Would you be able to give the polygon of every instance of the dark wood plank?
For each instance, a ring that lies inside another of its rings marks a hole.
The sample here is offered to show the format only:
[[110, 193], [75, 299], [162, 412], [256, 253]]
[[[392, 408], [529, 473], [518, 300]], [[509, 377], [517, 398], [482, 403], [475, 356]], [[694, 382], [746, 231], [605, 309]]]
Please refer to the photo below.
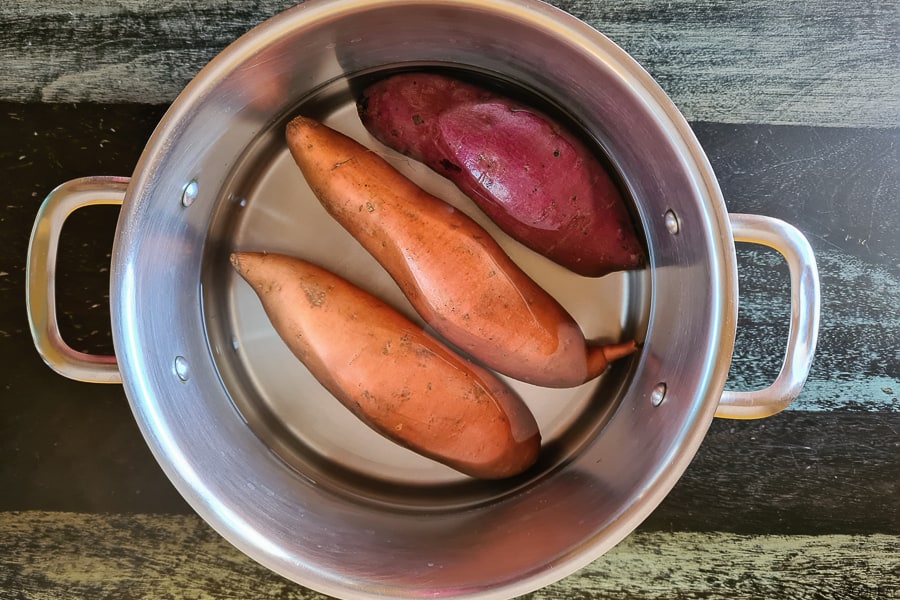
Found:
[[[747, 534], [827, 534], [900, 533], [897, 503], [900, 498], [900, 415], [895, 413], [811, 412], [794, 411], [757, 421], [715, 421], [692, 464], [668, 497], [641, 527], [642, 531], [720, 531]], [[149, 454], [130, 415], [121, 388], [68, 383], [58, 386], [50, 381], [44, 385], [61, 401], [30, 399], [30, 406], [2, 419], [0, 448], [5, 459], [0, 464], [0, 481], [17, 483], [0, 487], [0, 511], [35, 509], [92, 512], [150, 512], [180, 514], [191, 512]]]
[[[825, 410], [839, 408], [900, 411], [900, 349], [896, 343], [900, 336], [900, 240], [896, 230], [900, 215], [900, 129], [867, 130], [805, 127], [695, 123], [691, 124], [708, 154], [730, 211], [770, 215], [794, 224], [808, 237], [816, 253], [822, 284], [821, 327], [817, 354], [807, 385], [791, 408], [798, 410]], [[739, 389], [760, 388], [772, 381], [779, 365], [789, 317], [788, 276], [782, 260], [775, 252], [741, 244], [738, 251], [741, 294], [737, 345], [729, 385]]]
[[[107, 598], [207, 598], [319, 600], [326, 598], [270, 572], [236, 550], [195, 516], [129, 515], [92, 515], [30, 511], [22, 513], [0, 513], [0, 585], [5, 597], [86, 599]], [[900, 566], [895, 558], [900, 548], [899, 536], [745, 536], [723, 533], [656, 533], [636, 532], [599, 559], [557, 583], [525, 597], [534, 600], [565, 598], [616, 598], [624, 600], [649, 600], [733, 598], [738, 599], [788, 598], [799, 600], [887, 600], [900, 597]]]
[[[554, 0], [553, 4], [581, 18], [610, 37], [639, 60], [673, 98], [689, 119], [722, 122], [887, 127], [900, 125], [900, 51], [900, 11], [896, 3], [864, 0], [850, 9], [840, 0], [813, 2], [780, 2], [773, 0], [694, 2], [689, 0], [661, 3], [650, 0], [624, 0], [617, 2], [587, 2], [579, 0]], [[190, 0], [170, 0], [162, 3], [122, 0], [112, 5], [104, 2], [13, 0], [0, 4], [0, 100], [59, 102], [90, 101], [108, 103], [135, 102], [168, 103], [216, 53], [255, 24], [296, 3], [292, 0], [241, 0], [224, 3], [197, 3]]]
[[[5, 201], [0, 206], [0, 358], [2, 381], [0, 385], [0, 454], [0, 507], [111, 511], [188, 512], [188, 508], [155, 463], [135, 423], [121, 387], [72, 382], [51, 372], [33, 349], [25, 311], [25, 271], [28, 240], [37, 210], [47, 192], [63, 181], [80, 176], [128, 174], [139, 157], [140, 151], [166, 108], [162, 106], [111, 107], [59, 105], [30, 108], [25, 105], [3, 104], [0, 108], [0, 170], [4, 184]], [[116, 214], [99, 206], [72, 216], [73, 221], [64, 228], [57, 276], [60, 326], [66, 339], [78, 349], [98, 353], [112, 353], [108, 298], [110, 253]]]
[[719, 531], [748, 534], [769, 534], [900, 533], [900, 423], [900, 413], [786, 411], [758, 421], [715, 420], [688, 470], [660, 506], [640, 528], [646, 531], [676, 530]]
[[900, 239], [895, 228], [900, 218], [900, 128], [859, 129], [798, 126], [742, 125], [727, 125], [720, 123], [692, 122], [691, 126], [708, 154], [730, 211], [766, 214], [783, 219], [798, 226], [819, 250], [846, 253], [868, 263], [874, 262], [883, 264], [895, 273], [900, 273]]

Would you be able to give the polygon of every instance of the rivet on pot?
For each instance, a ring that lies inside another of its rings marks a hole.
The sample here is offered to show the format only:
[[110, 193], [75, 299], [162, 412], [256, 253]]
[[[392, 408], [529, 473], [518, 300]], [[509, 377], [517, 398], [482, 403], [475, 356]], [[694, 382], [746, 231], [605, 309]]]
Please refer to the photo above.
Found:
[[181, 202], [184, 207], [188, 207], [191, 206], [198, 196], [199, 188], [197, 181], [194, 179], [189, 182], [184, 188], [182, 193]]
[[190, 377], [190, 369], [187, 360], [182, 356], [176, 356], [174, 362], [174, 368], [175, 372], [179, 379], [183, 382], [187, 382]]
[[671, 210], [667, 210], [664, 216], [664, 220], [666, 228], [671, 234], [675, 235], [679, 233], [680, 227], [677, 215]]
[[665, 383], [659, 382], [653, 389], [650, 396], [651, 403], [655, 406], [659, 406], [664, 400], [666, 395], [667, 387]]

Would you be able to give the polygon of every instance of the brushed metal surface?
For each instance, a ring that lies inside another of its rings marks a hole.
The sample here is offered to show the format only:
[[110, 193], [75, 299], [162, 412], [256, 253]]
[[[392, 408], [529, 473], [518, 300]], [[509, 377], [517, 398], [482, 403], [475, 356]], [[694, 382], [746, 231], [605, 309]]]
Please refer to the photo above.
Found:
[[716, 416], [724, 418], [763, 418], [777, 413], [784, 409], [797, 397], [805, 383], [810, 370], [817, 343], [820, 315], [821, 294], [817, 263], [809, 242], [795, 227], [778, 219], [763, 216], [731, 213], [731, 218], [735, 241], [754, 243], [770, 247], [778, 251], [786, 260], [790, 274], [791, 310], [788, 337], [781, 367], [774, 381], [765, 388], [749, 391], [724, 390]]
[[26, 289], [26, 306], [30, 330], [35, 347], [46, 364], [59, 374], [74, 380], [98, 383], [122, 383], [115, 356], [91, 354], [75, 350], [61, 336], [57, 314], [56, 291], [56, 262], [60, 236], [67, 217], [77, 209], [100, 204], [121, 204], [129, 179], [121, 177], [85, 177], [59, 184], [44, 200], [36, 216], [29, 242], [27, 262], [28, 283]]

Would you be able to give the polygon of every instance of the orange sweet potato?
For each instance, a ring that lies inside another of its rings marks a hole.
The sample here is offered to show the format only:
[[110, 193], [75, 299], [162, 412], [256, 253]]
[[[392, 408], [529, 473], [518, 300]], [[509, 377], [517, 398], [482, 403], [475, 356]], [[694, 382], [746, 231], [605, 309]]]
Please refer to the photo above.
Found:
[[537, 252], [583, 276], [600, 276], [613, 271], [638, 268], [645, 262], [645, 252], [619, 190], [599, 160], [583, 142], [547, 114], [483, 88], [442, 74], [409, 72], [397, 74], [371, 84], [362, 93], [356, 105], [363, 124], [381, 143], [424, 163], [453, 182], [477, 204], [506, 233]]
[[481, 478], [501, 478], [520, 473], [535, 461], [540, 445], [540, 435], [534, 418], [519, 396], [493, 373], [460, 357], [388, 305], [334, 274], [308, 262], [285, 255], [241, 252], [230, 255], [233, 266], [256, 292], [276, 332], [323, 386], [364, 422], [389, 439], [466, 474]]
[[636, 348], [633, 342], [605, 346], [588, 344], [577, 323], [554, 298], [527, 276], [479, 224], [447, 203], [421, 189], [378, 156], [354, 140], [314, 120], [299, 115], [288, 123], [286, 131], [288, 145], [307, 182], [328, 212], [373, 255], [390, 274], [424, 320], [448, 341], [489, 368], [523, 381], [549, 387], [571, 387], [592, 379], [605, 370], [610, 360], [630, 353]]

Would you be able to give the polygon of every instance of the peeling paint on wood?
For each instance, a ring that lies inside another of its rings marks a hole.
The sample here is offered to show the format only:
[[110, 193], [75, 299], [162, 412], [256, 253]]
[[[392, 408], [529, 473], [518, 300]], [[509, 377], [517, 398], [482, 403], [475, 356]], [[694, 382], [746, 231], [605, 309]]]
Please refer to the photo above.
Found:
[[[821, 281], [821, 309], [819, 341], [808, 380], [800, 394], [790, 406], [791, 410], [813, 411], [832, 410], [900, 411], [900, 273], [888, 267], [866, 263], [813, 239]], [[738, 254], [740, 296], [738, 334], [728, 384], [729, 388], [742, 390], [763, 388], [773, 382], [781, 363], [787, 339], [790, 316], [789, 280], [783, 260], [775, 251], [741, 245]]]
[[891, 127], [900, 126], [900, 6], [895, 2], [863, 1], [849, 8], [847, 3], [836, 0], [809, 2], [783, 2], [756, 0], [743, 2], [679, 0], [670, 1], [638, 0], [612, 3], [580, 0], [560, 4], [610, 37], [643, 64], [689, 119], [727, 123], [761, 123]]
[[[900, 4], [868, 0], [849, 10], [843, 1], [791, 2], [760, 0], [738, 3], [717, 0], [712, 2], [632, 0], [611, 3], [576, 0], [554, 0], [553, 4], [588, 22], [632, 54], [658, 81], [690, 120], [742, 123], [804, 124], [869, 127], [900, 127]], [[127, 102], [170, 103], [190, 79], [217, 53], [252, 26], [296, 3], [290, 0], [234, 0], [222, 3], [198, 3], [188, 0], [149, 3], [138, 0], [41, 2], [34, 0], [10, 0], [0, 7], [0, 100], [17, 101], [122, 103]]]
[[900, 598], [900, 567], [896, 559], [900, 546], [900, 538], [893, 536], [741, 536], [712, 533], [635, 534], [600, 559], [556, 585], [531, 595], [536, 600], [565, 597], [569, 589], [574, 588], [585, 598], [627, 598], [653, 600], [726, 598], [733, 599], [774, 599], [809, 600], [827, 598], [834, 600], [884, 600]]
[[[106, 598], [214, 598], [322, 600], [328, 597], [308, 590], [266, 570], [234, 548], [195, 515], [96, 515], [31, 511], [0, 514], [0, 583], [6, 597], [87, 599]], [[564, 580], [527, 596], [535, 600], [569, 597], [577, 589], [578, 597], [644, 600], [722, 598], [860, 599], [885, 600], [900, 598], [900, 535], [749, 536], [712, 532], [647, 533], [638, 531], [600, 558]]]

